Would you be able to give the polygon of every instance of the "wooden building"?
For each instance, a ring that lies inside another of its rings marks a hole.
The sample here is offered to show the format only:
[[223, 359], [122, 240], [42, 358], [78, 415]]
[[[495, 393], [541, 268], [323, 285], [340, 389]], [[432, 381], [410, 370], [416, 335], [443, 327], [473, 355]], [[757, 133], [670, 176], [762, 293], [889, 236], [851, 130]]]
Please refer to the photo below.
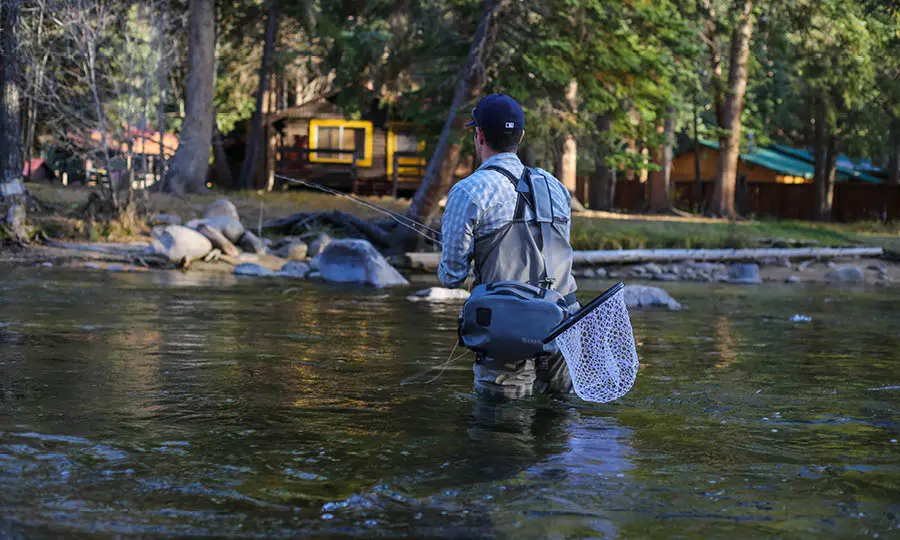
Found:
[[55, 173], [46, 162], [46, 160], [41, 158], [32, 158], [24, 164], [22, 175], [26, 182], [45, 183], [51, 183], [59, 181]]
[[426, 162], [424, 141], [413, 123], [387, 121], [384, 114], [374, 106], [358, 119], [347, 119], [335, 105], [323, 98], [309, 103], [276, 111], [266, 116], [267, 139], [265, 181], [269, 188], [282, 188], [290, 184], [277, 176], [313, 181], [345, 192], [386, 194], [397, 190], [402, 193], [409, 193], [420, 185]]
[[[740, 155], [738, 166], [738, 184], [805, 184], [813, 182], [814, 170], [814, 160], [811, 152], [782, 145], [774, 145], [765, 148], [757, 147]], [[714, 180], [718, 168], [719, 150], [718, 142], [700, 141], [699, 153], [700, 177], [701, 182], [710, 182]], [[696, 182], [694, 148], [690, 148], [673, 159], [671, 179], [674, 184]], [[848, 163], [837, 163], [835, 181], [861, 181], [879, 183], [880, 179], [854, 169], [848, 160], [844, 160]]]

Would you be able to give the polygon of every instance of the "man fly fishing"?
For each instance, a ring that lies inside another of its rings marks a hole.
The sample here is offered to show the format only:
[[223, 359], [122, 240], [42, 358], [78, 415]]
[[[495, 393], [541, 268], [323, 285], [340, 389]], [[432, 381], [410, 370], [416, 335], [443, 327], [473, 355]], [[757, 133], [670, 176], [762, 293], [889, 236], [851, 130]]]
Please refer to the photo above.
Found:
[[472, 112], [472, 120], [466, 127], [474, 127], [474, 144], [481, 164], [475, 172], [455, 185], [449, 193], [442, 221], [442, 254], [438, 274], [444, 287], [457, 288], [464, 284], [474, 262], [475, 289], [461, 315], [460, 334], [463, 344], [476, 351], [474, 382], [476, 391], [506, 397], [523, 397], [536, 393], [572, 391], [572, 382], [565, 360], [557, 350], [547, 348], [537, 340], [523, 336], [542, 337], [567, 314], [579, 308], [575, 298], [576, 283], [571, 273], [570, 216], [571, 195], [561, 182], [544, 170], [525, 167], [516, 154], [524, 135], [525, 115], [520, 105], [509, 96], [494, 94], [483, 98]]

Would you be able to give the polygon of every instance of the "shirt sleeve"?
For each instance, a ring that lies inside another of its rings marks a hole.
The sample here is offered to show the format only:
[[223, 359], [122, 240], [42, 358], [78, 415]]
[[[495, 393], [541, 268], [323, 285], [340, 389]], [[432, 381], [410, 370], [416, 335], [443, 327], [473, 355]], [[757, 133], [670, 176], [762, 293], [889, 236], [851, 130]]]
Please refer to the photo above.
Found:
[[474, 241], [474, 234], [479, 214], [478, 207], [468, 192], [455, 186], [449, 193], [442, 221], [442, 251], [441, 260], [438, 271], [438, 276], [443, 286], [450, 288], [458, 288], [465, 282], [469, 273], [470, 261], [473, 255]]

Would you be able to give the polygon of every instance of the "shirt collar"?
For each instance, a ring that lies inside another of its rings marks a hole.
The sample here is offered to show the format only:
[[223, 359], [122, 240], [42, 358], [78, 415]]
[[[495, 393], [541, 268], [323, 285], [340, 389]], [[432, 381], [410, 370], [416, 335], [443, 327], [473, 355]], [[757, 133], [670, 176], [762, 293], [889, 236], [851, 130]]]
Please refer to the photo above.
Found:
[[[511, 152], [505, 152], [503, 153], [499, 153], [492, 156], [483, 162], [478, 168], [479, 171], [489, 166], [501, 166], [506, 165], [508, 169], [510, 165], [518, 167], [524, 167], [516, 154]], [[515, 174], [517, 171], [509, 171]]]

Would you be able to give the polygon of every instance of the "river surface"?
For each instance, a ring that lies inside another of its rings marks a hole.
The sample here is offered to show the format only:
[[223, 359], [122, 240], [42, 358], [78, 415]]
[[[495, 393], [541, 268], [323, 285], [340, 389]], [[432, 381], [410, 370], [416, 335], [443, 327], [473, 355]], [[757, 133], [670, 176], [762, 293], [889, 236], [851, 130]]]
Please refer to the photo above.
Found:
[[[683, 312], [649, 311], [631, 313], [642, 365], [634, 389], [617, 403], [601, 405], [542, 397], [502, 403], [483, 401], [473, 393], [469, 359], [459, 361], [431, 383], [400, 386], [401, 381], [445, 360], [455, 340], [455, 308], [407, 302], [404, 291], [383, 292], [289, 281], [170, 273], [117, 274], [95, 271], [2, 268], [0, 284], [0, 537], [44, 538], [114, 536], [512, 538], [900, 537], [900, 288], [830, 289], [822, 287], [670, 285], [670, 292], [690, 307]], [[612, 283], [583, 283], [582, 301]], [[794, 313], [812, 317], [810, 322], [790, 322]]]

